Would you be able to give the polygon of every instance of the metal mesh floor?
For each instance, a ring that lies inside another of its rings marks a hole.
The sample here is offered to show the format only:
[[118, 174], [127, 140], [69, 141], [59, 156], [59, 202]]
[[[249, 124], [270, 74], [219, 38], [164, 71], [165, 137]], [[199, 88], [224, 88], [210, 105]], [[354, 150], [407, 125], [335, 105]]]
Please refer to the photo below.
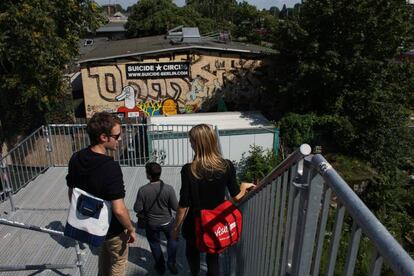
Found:
[[[17, 208], [16, 212], [10, 212], [10, 205], [8, 201], [0, 204], [0, 217], [28, 224], [49, 228], [55, 230], [63, 231], [67, 213], [68, 203], [66, 183], [65, 177], [67, 173], [67, 167], [54, 167], [47, 170], [44, 174], [40, 175], [14, 196], [14, 201]], [[75, 263], [76, 257], [73, 241], [66, 238], [3, 225], [0, 225], [0, 264], [7, 265], [69, 264]], [[127, 275], [156, 275], [153, 265], [152, 256], [143, 230], [138, 230], [137, 235], [138, 240], [129, 247], [129, 261]], [[145, 169], [141, 167], [122, 167], [126, 191], [125, 203], [135, 224], [136, 216], [132, 209], [138, 189], [147, 182], [145, 175]], [[50, 270], [6, 272], [0, 273], [2, 275], [79, 275], [78, 269], [61, 269], [59, 270]], [[86, 275], [97, 275], [98, 249], [86, 247], [82, 249], [84, 253]], [[167, 183], [174, 187], [178, 196], [180, 185], [180, 167], [164, 167], [161, 178]], [[177, 266], [179, 270], [179, 275], [189, 275], [189, 271], [184, 254], [185, 243], [180, 236], [177, 255]], [[201, 264], [201, 269], [204, 276], [206, 269], [205, 264]], [[166, 243], [163, 239], [162, 244], [162, 250], [166, 251]]]

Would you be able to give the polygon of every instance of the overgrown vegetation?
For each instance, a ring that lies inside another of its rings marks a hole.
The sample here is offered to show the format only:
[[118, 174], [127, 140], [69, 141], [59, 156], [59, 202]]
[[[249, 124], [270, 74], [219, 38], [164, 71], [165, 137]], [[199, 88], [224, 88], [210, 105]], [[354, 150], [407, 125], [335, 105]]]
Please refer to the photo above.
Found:
[[247, 154], [243, 154], [242, 159], [237, 163], [238, 173], [238, 180], [245, 182], [255, 182], [263, 178], [281, 161], [274, 152], [269, 150], [265, 150], [259, 146], [252, 146]]

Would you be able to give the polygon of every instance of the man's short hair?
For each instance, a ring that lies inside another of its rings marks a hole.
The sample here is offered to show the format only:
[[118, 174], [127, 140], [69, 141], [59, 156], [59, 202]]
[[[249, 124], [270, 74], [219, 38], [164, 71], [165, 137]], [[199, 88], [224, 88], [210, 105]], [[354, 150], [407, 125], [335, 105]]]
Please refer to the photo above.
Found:
[[87, 132], [89, 136], [91, 145], [96, 145], [100, 143], [100, 142], [99, 138], [101, 134], [111, 135], [112, 128], [117, 124], [121, 125], [121, 122], [119, 118], [115, 115], [111, 114], [107, 112], [96, 112], [88, 122], [87, 127]]
[[145, 165], [146, 171], [152, 182], [153, 181], [158, 181], [160, 178], [162, 170], [160, 165], [158, 163], [154, 162], [150, 162]]

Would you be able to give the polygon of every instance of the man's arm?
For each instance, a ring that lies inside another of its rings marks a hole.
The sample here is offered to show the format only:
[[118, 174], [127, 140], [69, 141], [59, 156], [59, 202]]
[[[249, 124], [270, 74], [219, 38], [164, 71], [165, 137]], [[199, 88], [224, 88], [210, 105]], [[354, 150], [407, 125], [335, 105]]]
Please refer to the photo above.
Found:
[[71, 204], [71, 200], [73, 189], [72, 188], [68, 188], [68, 195], [69, 201]]
[[113, 213], [121, 224], [127, 229], [127, 233], [129, 237], [128, 243], [133, 243], [136, 239], [135, 229], [134, 228], [131, 222], [131, 220], [123, 199], [121, 198], [122, 199], [112, 200], [112, 211]]

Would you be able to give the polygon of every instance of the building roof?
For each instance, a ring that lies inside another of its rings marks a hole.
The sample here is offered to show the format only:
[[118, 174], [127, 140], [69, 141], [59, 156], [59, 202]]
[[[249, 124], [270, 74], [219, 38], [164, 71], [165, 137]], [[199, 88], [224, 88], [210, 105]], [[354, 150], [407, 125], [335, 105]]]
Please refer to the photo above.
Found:
[[217, 126], [221, 130], [227, 130], [256, 129], [260, 128], [273, 129], [274, 127], [268, 119], [267, 119], [259, 112], [249, 111], [251, 112], [221, 112], [203, 113], [181, 114], [166, 116], [153, 116], [148, 118], [148, 123], [158, 125], [195, 125], [203, 123]]
[[223, 43], [209, 39], [202, 39], [201, 42], [172, 44], [170, 40], [166, 39], [164, 35], [160, 35], [158, 36], [154, 36], [121, 40], [113, 41], [107, 41], [98, 45], [91, 51], [89, 53], [82, 57], [79, 63], [83, 63], [97, 61], [101, 61], [143, 55], [152, 55], [167, 52], [174, 52], [194, 49], [201, 50], [212, 50], [230, 52], [252, 54], [277, 54], [275, 50], [257, 45], [230, 41], [226, 43]]
[[124, 27], [125, 22], [110, 22], [105, 25], [101, 27], [96, 30], [96, 33], [111, 32], [124, 32], [126, 31]]

